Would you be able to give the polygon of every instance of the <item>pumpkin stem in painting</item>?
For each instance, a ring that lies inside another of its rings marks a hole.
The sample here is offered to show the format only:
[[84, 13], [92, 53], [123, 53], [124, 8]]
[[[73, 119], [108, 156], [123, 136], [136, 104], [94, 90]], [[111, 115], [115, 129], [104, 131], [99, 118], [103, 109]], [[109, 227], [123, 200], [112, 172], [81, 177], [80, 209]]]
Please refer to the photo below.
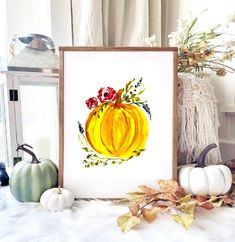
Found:
[[34, 152], [33, 152], [27, 148], [25, 147], [28, 147], [32, 149], [33, 149], [30, 145], [26, 144], [21, 144], [23, 145], [18, 145], [18, 146], [16, 151], [21, 150], [22, 150], [32, 156], [32, 160], [31, 163], [34, 164], [40, 163], [40, 162], [37, 158]]
[[218, 146], [214, 143], [213, 143], [209, 145], [208, 145], [200, 154], [198, 158], [196, 167], [200, 167], [202, 168], [206, 166], [205, 161], [206, 156], [208, 152], [212, 149], [217, 147]]
[[119, 89], [116, 95], [117, 95], [115, 104], [118, 105], [120, 105], [122, 102], [122, 94], [124, 90], [123, 88], [121, 89]]

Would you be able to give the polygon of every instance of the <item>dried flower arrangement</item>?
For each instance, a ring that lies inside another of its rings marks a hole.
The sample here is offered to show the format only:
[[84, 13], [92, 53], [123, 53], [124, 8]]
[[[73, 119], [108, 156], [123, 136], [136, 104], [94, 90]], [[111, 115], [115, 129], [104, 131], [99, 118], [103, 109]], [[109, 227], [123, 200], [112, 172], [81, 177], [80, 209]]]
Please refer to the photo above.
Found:
[[[169, 36], [169, 46], [178, 46], [178, 72], [188, 72], [200, 74], [200, 76], [205, 75], [205, 69], [214, 71], [218, 76], [224, 76], [228, 73], [232, 73], [235, 72], [235, 68], [230, 66], [225, 62], [230, 61], [235, 57], [233, 48], [235, 45], [235, 40], [230, 40], [226, 42], [222, 41], [222, 36], [227, 35], [223, 31], [224, 24], [219, 24], [212, 28], [208, 30], [204, 31], [198, 31], [196, 28], [198, 21], [198, 17], [192, 17], [188, 19], [180, 19], [178, 22], [178, 27], [176, 32], [172, 32]], [[156, 46], [156, 37], [154, 35], [146, 39], [146, 44], [152, 47]], [[228, 22], [234, 22], [234, 19], [230, 17]]]

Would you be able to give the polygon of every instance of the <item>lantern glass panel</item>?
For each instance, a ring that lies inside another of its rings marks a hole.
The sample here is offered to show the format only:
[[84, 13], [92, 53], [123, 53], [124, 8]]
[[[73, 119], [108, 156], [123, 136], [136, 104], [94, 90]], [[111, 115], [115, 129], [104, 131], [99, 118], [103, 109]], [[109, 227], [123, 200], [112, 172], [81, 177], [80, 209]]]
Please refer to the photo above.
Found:
[[22, 126], [23, 132], [23, 138], [24, 142], [29, 144], [33, 147], [36, 154], [39, 158], [47, 158], [57, 162], [57, 146], [58, 130], [57, 132], [58, 124], [58, 115], [57, 92], [57, 85], [54, 83], [40, 83], [34, 84], [30, 83], [21, 83], [20, 87], [21, 99]]

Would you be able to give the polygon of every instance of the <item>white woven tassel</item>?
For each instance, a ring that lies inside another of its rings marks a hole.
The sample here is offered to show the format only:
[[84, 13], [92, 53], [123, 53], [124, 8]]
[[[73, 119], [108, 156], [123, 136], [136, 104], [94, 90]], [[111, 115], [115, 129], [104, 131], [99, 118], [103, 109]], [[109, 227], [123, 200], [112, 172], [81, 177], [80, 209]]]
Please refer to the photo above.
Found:
[[221, 162], [221, 158], [218, 139], [218, 131], [219, 123], [216, 102], [216, 98], [214, 94], [214, 90], [208, 79], [202, 79], [192, 74], [180, 73], [179, 75], [178, 98], [178, 142], [179, 164], [186, 163], [190, 163], [197, 158], [200, 152], [208, 145], [215, 142], [219, 147], [210, 151], [206, 159], [207, 164], [217, 164]]

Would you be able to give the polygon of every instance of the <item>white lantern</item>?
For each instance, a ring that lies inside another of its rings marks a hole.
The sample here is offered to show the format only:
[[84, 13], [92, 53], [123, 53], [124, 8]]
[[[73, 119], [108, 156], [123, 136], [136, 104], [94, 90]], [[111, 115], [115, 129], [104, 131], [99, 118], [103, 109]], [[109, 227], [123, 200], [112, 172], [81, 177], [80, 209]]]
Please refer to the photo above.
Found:
[[5, 101], [6, 112], [5, 112], [7, 132], [8, 161], [10, 166], [20, 160], [23, 154], [16, 151], [17, 144], [27, 143], [34, 147], [37, 154], [41, 157], [57, 161], [57, 131], [58, 123], [57, 119], [58, 113], [58, 75], [58, 57], [54, 52], [54, 46], [53, 42], [49, 37], [37, 34], [29, 34], [25, 36], [15, 36], [11, 45], [11, 51], [16, 43], [26, 44], [26, 47], [17, 54], [8, 64], [8, 70], [4, 72], [6, 76], [6, 80], [4, 85]]

